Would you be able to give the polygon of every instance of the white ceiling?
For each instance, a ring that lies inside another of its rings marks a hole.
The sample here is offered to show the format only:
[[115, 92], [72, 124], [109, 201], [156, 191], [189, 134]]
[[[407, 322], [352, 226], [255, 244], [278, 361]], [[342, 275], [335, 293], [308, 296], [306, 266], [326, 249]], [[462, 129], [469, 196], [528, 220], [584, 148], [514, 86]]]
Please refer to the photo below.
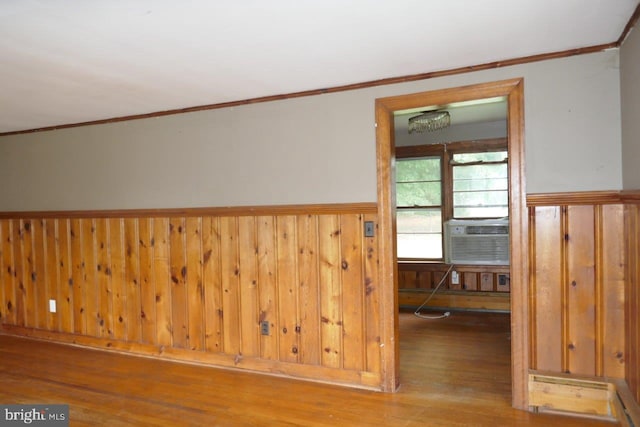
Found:
[[0, 133], [111, 118], [325, 88], [447, 69], [616, 42], [640, 0], [234, 0], [0, 0]]

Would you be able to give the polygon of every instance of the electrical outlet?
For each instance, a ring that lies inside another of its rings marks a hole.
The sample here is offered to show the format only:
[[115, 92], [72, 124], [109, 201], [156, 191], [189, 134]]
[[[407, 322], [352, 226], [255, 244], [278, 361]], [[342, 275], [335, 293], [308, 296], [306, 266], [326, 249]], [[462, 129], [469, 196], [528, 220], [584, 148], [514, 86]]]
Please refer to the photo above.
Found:
[[452, 271], [451, 274], [451, 283], [456, 285], [459, 284], [460, 279], [459, 277], [459, 273], [456, 271]]
[[260, 331], [261, 335], [267, 335], [267, 337], [270, 333], [270, 326], [268, 321], [261, 321], [260, 324]]
[[56, 304], [56, 300], [54, 299], [50, 299], [49, 302], [49, 311], [52, 313], [56, 313], [57, 309]]

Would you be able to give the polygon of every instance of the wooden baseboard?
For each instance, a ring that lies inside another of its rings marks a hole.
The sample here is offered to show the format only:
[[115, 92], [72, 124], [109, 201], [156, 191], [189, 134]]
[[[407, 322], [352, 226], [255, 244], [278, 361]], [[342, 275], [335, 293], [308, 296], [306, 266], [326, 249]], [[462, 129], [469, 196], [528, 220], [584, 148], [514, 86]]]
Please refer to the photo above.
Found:
[[[448, 291], [439, 291], [434, 294], [425, 306], [430, 307], [472, 310], [503, 311], [507, 312], [510, 311], [510, 293], [482, 292]], [[416, 308], [423, 304], [426, 299], [430, 296], [432, 291], [416, 290], [400, 290], [398, 293], [398, 302], [400, 307]]]
[[10, 335], [30, 339], [44, 340], [61, 344], [90, 348], [97, 350], [118, 352], [129, 355], [225, 369], [235, 369], [276, 376], [281, 376], [314, 382], [331, 384], [380, 391], [380, 375], [373, 372], [338, 369], [322, 366], [307, 365], [277, 361], [239, 355], [234, 355], [160, 346], [149, 344], [127, 342], [100, 337], [92, 337], [62, 332], [55, 332], [32, 328], [4, 324], [0, 326], [0, 334]]
[[638, 404], [631, 394], [625, 381], [620, 379], [608, 379], [600, 377], [591, 377], [557, 373], [547, 373], [532, 371], [529, 375], [529, 405], [531, 410], [538, 412], [560, 413], [577, 416], [601, 419], [618, 423], [622, 426], [632, 427], [640, 425], [640, 410]]

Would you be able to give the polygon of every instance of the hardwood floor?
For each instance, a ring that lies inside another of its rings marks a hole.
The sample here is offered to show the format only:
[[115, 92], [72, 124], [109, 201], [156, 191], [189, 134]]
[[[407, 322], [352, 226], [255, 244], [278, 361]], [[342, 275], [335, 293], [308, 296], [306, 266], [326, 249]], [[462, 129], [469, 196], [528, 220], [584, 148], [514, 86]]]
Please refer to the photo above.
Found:
[[510, 366], [509, 315], [499, 314], [453, 312], [450, 318], [442, 320], [423, 320], [407, 312], [400, 315], [401, 347], [401, 387], [398, 393], [390, 394], [332, 386], [269, 376], [154, 360], [8, 336], [0, 334], [0, 403], [65, 403], [70, 405], [70, 426], [234, 426], [238, 425], [269, 426], [493, 426], [612, 426], [609, 422], [519, 411], [510, 408]]

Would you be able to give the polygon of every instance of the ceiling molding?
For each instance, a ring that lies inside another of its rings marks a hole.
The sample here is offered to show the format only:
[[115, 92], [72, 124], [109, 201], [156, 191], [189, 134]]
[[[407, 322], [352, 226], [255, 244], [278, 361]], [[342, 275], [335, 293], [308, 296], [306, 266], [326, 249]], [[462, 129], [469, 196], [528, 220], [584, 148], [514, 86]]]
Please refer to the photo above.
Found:
[[625, 27], [616, 43], [620, 47], [628, 35], [635, 26], [637, 22], [640, 17], [640, 3], [636, 8]]
[[388, 78], [327, 88], [254, 98], [236, 101], [205, 105], [111, 118], [84, 122], [74, 123], [22, 130], [0, 133], [0, 137], [5, 136], [42, 132], [62, 129], [127, 121], [210, 110], [288, 99], [340, 92], [387, 85], [424, 80], [434, 78], [517, 65], [547, 60], [600, 52], [605, 50], [619, 47], [618, 41], [605, 44], [522, 57], [450, 69], [404, 76]]

